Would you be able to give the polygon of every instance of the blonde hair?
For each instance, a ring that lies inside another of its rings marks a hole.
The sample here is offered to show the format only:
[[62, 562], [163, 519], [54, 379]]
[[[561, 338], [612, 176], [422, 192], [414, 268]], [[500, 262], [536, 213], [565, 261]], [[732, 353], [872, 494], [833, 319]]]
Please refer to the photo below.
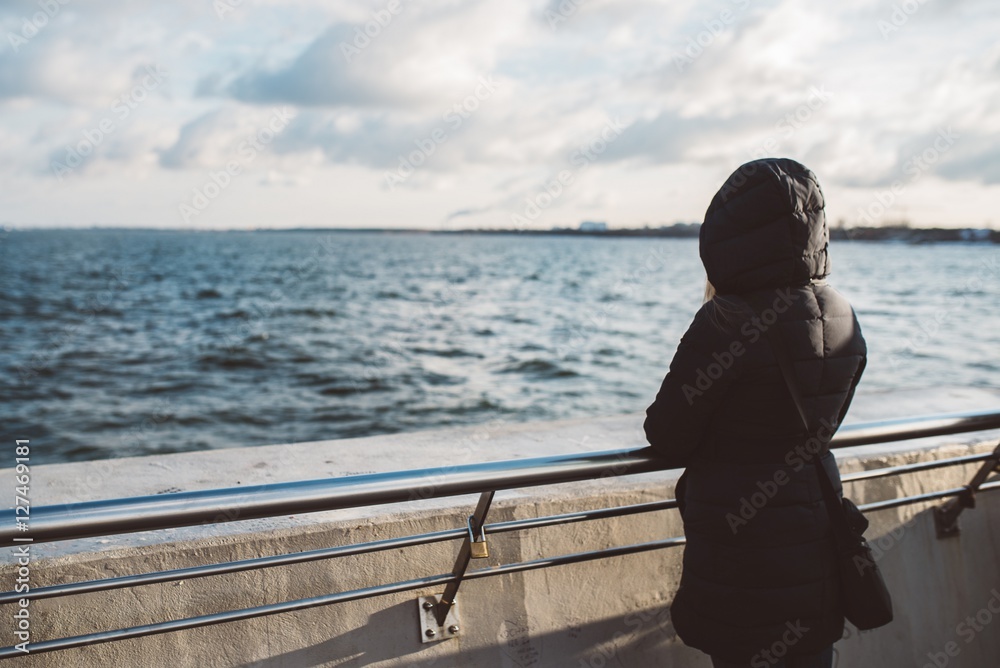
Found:
[[716, 291], [714, 287], [710, 281], [706, 278], [706, 283], [704, 295], [704, 302], [706, 303], [712, 300], [716, 295]]
[[741, 317], [745, 317], [746, 313], [739, 303], [718, 294], [713, 284], [706, 279], [704, 298], [704, 304], [711, 302], [710, 317], [715, 325], [720, 329], [728, 329], [741, 322]]

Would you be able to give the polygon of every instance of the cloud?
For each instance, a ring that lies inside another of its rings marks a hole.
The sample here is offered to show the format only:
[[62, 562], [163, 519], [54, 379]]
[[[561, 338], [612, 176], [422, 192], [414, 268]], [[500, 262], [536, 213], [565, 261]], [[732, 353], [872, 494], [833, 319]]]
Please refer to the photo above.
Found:
[[[522, 31], [529, 4], [516, 3], [497, 11], [498, 7], [478, 0], [424, 5], [408, 0], [398, 4], [395, 13], [381, 5], [355, 21], [335, 21], [298, 54], [283, 64], [276, 65], [255, 64], [234, 79], [223, 92], [245, 103], [285, 103], [311, 107], [379, 109], [426, 109], [464, 92], [482, 76], [493, 71], [506, 50], [524, 42]], [[212, 90], [206, 81], [203, 90]]]
[[124, 63], [111, 59], [90, 57], [86, 52], [86, 47], [70, 39], [47, 39], [46, 35], [39, 35], [18, 54], [6, 53], [0, 58], [0, 100], [32, 100], [52, 102], [64, 105], [88, 105], [100, 104], [129, 81], [131, 72], [138, 63], [134, 58]]
[[609, 145], [607, 150], [599, 159], [603, 161], [624, 160], [634, 158], [653, 164], [672, 164], [697, 159], [692, 153], [701, 148], [708, 142], [721, 147], [733, 147], [738, 136], [747, 131], [749, 122], [746, 117], [738, 119], [723, 119], [708, 116], [684, 117], [674, 111], [664, 112], [649, 120], [641, 119], [626, 128], [621, 137]]
[[229, 159], [236, 146], [239, 131], [244, 124], [239, 121], [238, 110], [230, 108], [219, 108], [206, 113], [183, 125], [174, 144], [161, 152], [159, 161], [161, 166], [169, 169], [222, 165]]
[[[356, 220], [391, 201], [409, 216], [444, 191], [449, 198], [432, 220], [474, 221], [517, 208], [612, 118], [628, 127], [600, 156], [577, 186], [551, 206], [611, 219], [616, 202], [653, 202], [657, 210], [635, 215], [658, 220], [669, 206], [682, 218], [700, 214], [703, 204], [683, 188], [668, 201], [635, 191], [678, 169], [715, 180], [756, 155], [772, 153], [803, 160], [829, 185], [855, 190], [883, 188], [905, 173], [907, 162], [945, 127], [953, 126], [962, 138], [925, 172], [944, 190], [1000, 183], [1000, 49], [994, 38], [1000, 24], [990, 0], [926, 5], [885, 38], [877, 26], [893, 9], [874, 0], [806, 5], [796, 0], [681, 0], [667, 4], [650, 0], [524, 1], [473, 0], [403, 1], [389, 19], [386, 0], [358, 3], [246, 1], [220, 19], [209, 5], [190, 0], [168, 10], [148, 0], [119, 5], [99, 0], [69, 5], [16, 52], [7, 40], [0, 47], [0, 111], [6, 140], [0, 150], [5, 175], [50, 185], [49, 166], [108, 116], [112, 103], [141, 82], [143, 66], [158, 63], [170, 73], [169, 82], [134, 109], [73, 173], [73, 186], [139, 174], [146, 181], [120, 198], [141, 213], [149, 192], [166, 189], [188, 172], [220, 167], [276, 107], [292, 106], [298, 113], [248, 170], [260, 172], [244, 183], [282, 185], [269, 191], [332, 189], [322, 175], [337, 173], [337, 183], [367, 184], [386, 199], [341, 192], [338, 199]], [[446, 132], [411, 177], [388, 195], [383, 179], [437, 130]], [[0, 5], [0, 28], [16, 31], [33, 3]], [[35, 200], [39, 219], [74, 205], [54, 191]], [[456, 116], [448, 116], [473, 96], [483, 76], [497, 83], [496, 90]], [[816, 106], [811, 90], [828, 90], [831, 98]]]
[[954, 152], [944, 157], [936, 171], [943, 178], [954, 180], [966, 180], [989, 185], [1000, 184], [1000, 139], [995, 135], [986, 135], [976, 133], [961, 136], [957, 141]]
[[412, 149], [414, 138], [425, 137], [430, 133], [429, 125], [395, 122], [387, 113], [363, 114], [351, 111], [334, 112], [315, 110], [307, 110], [292, 122], [279, 143], [280, 150], [293, 153], [299, 152], [320, 151], [329, 162], [360, 165], [377, 169], [384, 169], [394, 165], [399, 154]]
[[344, 50], [352, 48], [356, 36], [351, 25], [339, 24], [333, 26], [317, 39], [293, 62], [285, 67], [274, 70], [255, 69], [237, 78], [228, 88], [227, 92], [240, 101], [265, 104], [286, 103], [304, 106], [355, 107], [396, 106], [415, 99], [415, 94], [404, 87], [394, 87], [390, 76], [379, 76], [373, 67], [363, 65], [362, 56], [354, 56], [357, 60], [353, 67], [348, 62]]

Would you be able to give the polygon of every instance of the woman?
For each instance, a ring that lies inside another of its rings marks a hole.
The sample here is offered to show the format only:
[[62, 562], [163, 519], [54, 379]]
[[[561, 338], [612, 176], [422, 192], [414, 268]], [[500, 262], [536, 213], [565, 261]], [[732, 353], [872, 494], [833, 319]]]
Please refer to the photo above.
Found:
[[[680, 587], [670, 610], [675, 629], [686, 644], [711, 654], [715, 668], [746, 667], [820, 668], [832, 665], [832, 643], [842, 636], [844, 623], [828, 515], [817, 478], [816, 461], [825, 467], [840, 492], [839, 473], [828, 443], [848, 409], [866, 362], [866, 346], [850, 303], [824, 281], [830, 270], [823, 195], [813, 172], [790, 159], [764, 159], [745, 164], [731, 175], [709, 205], [700, 234], [700, 254], [708, 276], [707, 299], [681, 340], [657, 396], [647, 410], [644, 429], [652, 449], [671, 467], [687, 467], [677, 493], [687, 536]], [[774, 325], [793, 362], [796, 383], [811, 425], [818, 425], [811, 445], [765, 332]]]

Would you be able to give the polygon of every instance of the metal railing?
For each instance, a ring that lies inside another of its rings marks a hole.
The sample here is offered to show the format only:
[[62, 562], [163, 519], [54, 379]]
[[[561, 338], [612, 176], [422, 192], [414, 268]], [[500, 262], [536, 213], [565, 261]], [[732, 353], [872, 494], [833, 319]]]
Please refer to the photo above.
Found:
[[[455, 596], [462, 581], [684, 545], [684, 537], [676, 537], [467, 571], [475, 545], [490, 535], [672, 509], [677, 505], [674, 499], [496, 523], [485, 521], [495, 491], [651, 472], [662, 468], [646, 447], [582, 454], [564, 455], [377, 474], [76, 503], [32, 508], [29, 541], [37, 543], [263, 518], [479, 493], [481, 498], [466, 527], [348, 545], [192, 567], [32, 588], [29, 592], [0, 592], [0, 604], [81, 594], [310, 562], [454, 540], [463, 540], [453, 572], [314, 597], [29, 644], [33, 654], [200, 627], [430, 587], [446, 587], [443, 597], [421, 599], [426, 642], [446, 639], [460, 632], [451, 619]], [[845, 483], [955, 466], [982, 464], [967, 486], [864, 504], [860, 509], [869, 512], [950, 498], [944, 507], [935, 510], [939, 536], [946, 537], [957, 533], [957, 518], [963, 509], [974, 505], [975, 492], [1000, 489], [1000, 480], [987, 479], [1000, 469], [1000, 445], [991, 453], [927, 461], [842, 475]], [[890, 420], [845, 426], [832, 438], [831, 447], [838, 448], [1000, 428], [1000, 411], [983, 411]], [[0, 530], [0, 547], [22, 546], [27, 536], [6, 522]], [[24, 654], [13, 646], [0, 649], [0, 660]]]

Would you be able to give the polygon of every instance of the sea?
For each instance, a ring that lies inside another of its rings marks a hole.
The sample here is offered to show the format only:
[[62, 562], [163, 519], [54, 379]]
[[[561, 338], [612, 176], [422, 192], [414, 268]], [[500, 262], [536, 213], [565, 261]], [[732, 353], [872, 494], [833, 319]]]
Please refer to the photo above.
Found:
[[[696, 239], [537, 235], [314, 231], [197, 232], [91, 229], [7, 231], [0, 236], [0, 428], [6, 441], [31, 438], [33, 464], [343, 438], [492, 422], [523, 422], [640, 412], [652, 401], [679, 340], [701, 302], [705, 280]], [[858, 392], [954, 386], [1000, 388], [1000, 245], [841, 241], [832, 243], [832, 284], [853, 302], [869, 346], [869, 363]]]

